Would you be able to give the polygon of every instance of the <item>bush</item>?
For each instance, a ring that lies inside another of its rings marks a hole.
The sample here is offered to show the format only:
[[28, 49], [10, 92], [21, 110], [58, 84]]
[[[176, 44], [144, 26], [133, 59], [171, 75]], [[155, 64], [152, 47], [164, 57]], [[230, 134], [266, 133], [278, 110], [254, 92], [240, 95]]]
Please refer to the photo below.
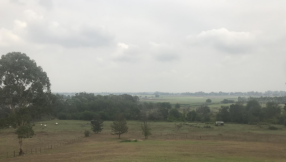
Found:
[[267, 129], [272, 130], [278, 130], [278, 128], [274, 126], [269, 126], [269, 128]]
[[138, 140], [137, 139], [133, 140], [127, 139], [125, 140], [120, 141], [123, 142], [138, 142]]
[[89, 137], [90, 133], [87, 129], [84, 133], [85, 137]]
[[98, 116], [95, 116], [93, 120], [91, 120], [91, 124], [92, 130], [94, 133], [98, 133], [102, 131], [103, 127], [103, 120], [100, 120], [102, 119]]
[[207, 125], [205, 125], [204, 128], [213, 128], [211, 126]]

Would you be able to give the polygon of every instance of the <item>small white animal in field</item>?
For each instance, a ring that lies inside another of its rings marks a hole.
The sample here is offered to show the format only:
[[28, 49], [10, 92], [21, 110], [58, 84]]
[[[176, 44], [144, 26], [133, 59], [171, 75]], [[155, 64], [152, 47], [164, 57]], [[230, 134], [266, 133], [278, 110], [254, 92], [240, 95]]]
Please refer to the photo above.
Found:
[[58, 125], [57, 121], [55, 124], [56, 125]]
[[43, 125], [41, 124], [40, 124], [41, 126]]
[[44, 126], [46, 127], [48, 125], [45, 124]]

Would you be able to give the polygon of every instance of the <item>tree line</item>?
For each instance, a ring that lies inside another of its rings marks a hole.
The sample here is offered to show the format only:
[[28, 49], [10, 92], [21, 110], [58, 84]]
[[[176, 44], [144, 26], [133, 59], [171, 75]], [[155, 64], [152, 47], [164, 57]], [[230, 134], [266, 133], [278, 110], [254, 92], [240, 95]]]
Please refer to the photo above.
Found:
[[95, 95], [92, 93], [88, 93], [83, 92], [77, 93], [73, 97], [68, 97], [61, 95], [53, 95], [53, 110], [52, 115], [60, 119], [65, 120], [92, 120], [94, 116], [100, 116], [104, 120], [113, 120], [117, 113], [122, 113], [126, 119], [130, 120], [134, 120], [138, 119], [140, 112], [138, 108], [139, 99], [137, 96], [133, 96], [125, 94], [119, 95], [108, 95], [104, 96], [100, 95]]
[[238, 97], [238, 101], [241, 102], [245, 103], [251, 100], [255, 100], [259, 102], [261, 104], [266, 104], [268, 102], [274, 102], [280, 104], [285, 104], [286, 102], [286, 96], [274, 97], [266, 97], [263, 96], [259, 97]]
[[230, 122], [248, 124], [255, 124], [263, 122], [267, 123], [276, 124], [282, 124], [286, 125], [286, 103], [284, 107], [282, 107], [276, 102], [267, 102], [265, 106], [263, 107], [257, 100], [253, 99], [248, 101], [246, 102], [248, 103], [244, 104], [242, 102], [238, 102], [229, 106], [222, 106], [218, 113], [217, 112], [216, 118], [217, 120], [221, 120], [226, 122]]

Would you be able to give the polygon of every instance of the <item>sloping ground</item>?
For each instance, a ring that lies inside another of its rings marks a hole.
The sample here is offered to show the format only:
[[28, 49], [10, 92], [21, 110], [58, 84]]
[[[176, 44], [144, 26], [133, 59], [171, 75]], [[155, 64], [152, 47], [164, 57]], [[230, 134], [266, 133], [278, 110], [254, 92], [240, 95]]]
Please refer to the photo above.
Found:
[[[211, 140], [165, 139], [152, 139], [152, 137], [148, 140], [137, 142], [122, 142], [114, 136], [107, 133], [101, 133], [103, 134], [93, 135], [91, 137], [83, 138], [67, 145], [43, 152], [42, 154], [27, 155], [20, 157], [1, 159], [0, 161], [7, 161], [24, 162], [37, 161], [44, 162], [59, 161], [63, 162], [78, 161], [137, 161], [196, 161], [209, 162], [232, 161], [236, 162], [241, 161], [245, 162], [246, 161], [285, 161], [286, 157], [286, 145], [281, 143], [257, 142], [222, 141]], [[122, 136], [124, 139], [129, 138], [134, 138], [135, 134], [130, 133]]]

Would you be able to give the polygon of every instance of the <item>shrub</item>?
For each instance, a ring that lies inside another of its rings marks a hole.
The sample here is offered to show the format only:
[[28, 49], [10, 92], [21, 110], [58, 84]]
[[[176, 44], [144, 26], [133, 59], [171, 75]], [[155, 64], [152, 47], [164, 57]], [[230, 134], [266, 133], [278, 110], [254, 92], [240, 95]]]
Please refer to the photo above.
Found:
[[138, 142], [138, 140], [136, 139], [134, 140], [126, 139], [121, 141], [122, 142]]
[[211, 126], [207, 125], [205, 125], [204, 128], [213, 128]]
[[278, 128], [274, 126], [269, 126], [269, 130], [278, 130]]
[[102, 131], [103, 127], [103, 122], [99, 116], [95, 116], [93, 120], [91, 120], [92, 131], [95, 133], [98, 133]]
[[89, 137], [90, 133], [87, 129], [84, 133], [85, 137]]

